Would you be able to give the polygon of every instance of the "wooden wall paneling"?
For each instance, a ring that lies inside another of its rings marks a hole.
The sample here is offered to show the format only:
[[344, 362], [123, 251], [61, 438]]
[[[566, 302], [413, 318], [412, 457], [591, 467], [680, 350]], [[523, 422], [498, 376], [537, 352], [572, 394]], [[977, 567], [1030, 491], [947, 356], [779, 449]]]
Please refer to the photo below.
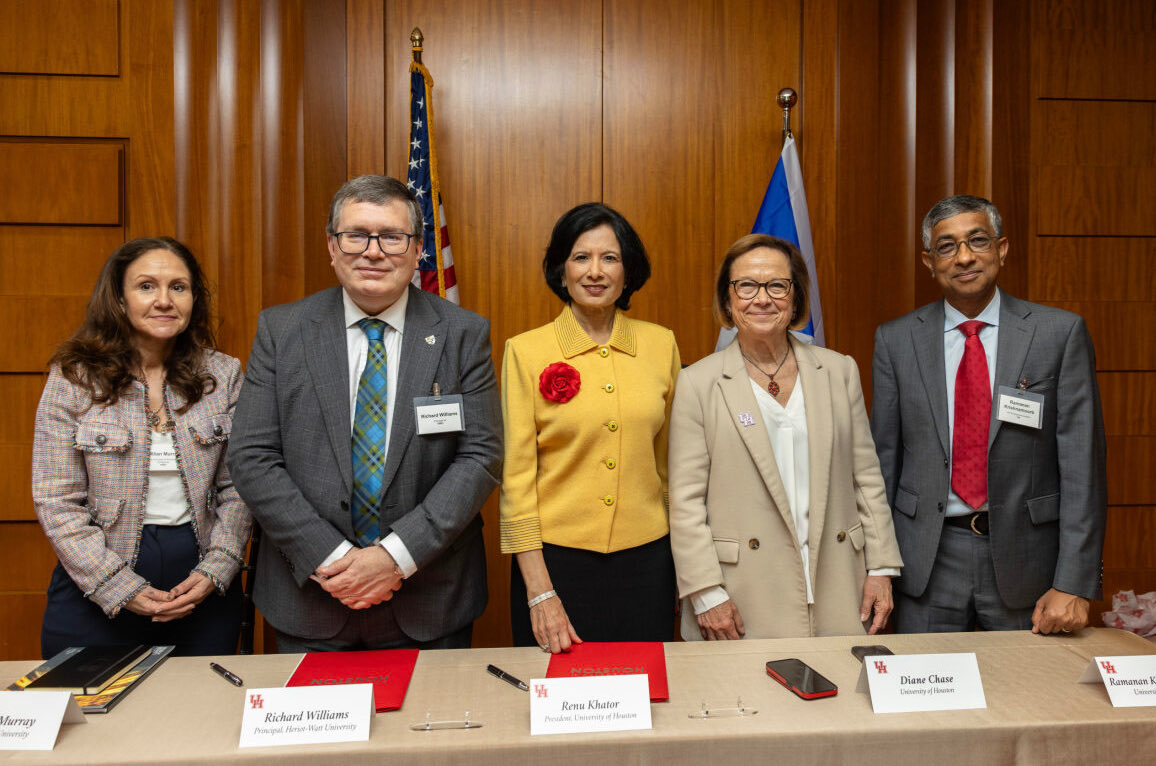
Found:
[[[1156, 370], [1139, 372], [1099, 372], [1097, 378], [1101, 395], [1106, 433], [1119, 436], [1156, 436]], [[1144, 471], [1145, 478], [1149, 478], [1150, 471]]]
[[993, 18], [993, 0], [957, 0], [954, 47], [954, 189], [988, 198], [992, 197], [993, 83], [994, 53]]
[[0, 374], [0, 396], [5, 403], [5, 417], [0, 419], [0, 466], [5, 467], [0, 473], [0, 522], [13, 521], [35, 521], [36, 517], [31, 502], [31, 463], [34, 419], [36, 410], [46, 378], [44, 374], [29, 374]]
[[72, 0], [4, 0], [0, 5], [0, 73], [59, 75], [116, 76], [119, 70], [118, 0], [89, 0], [83, 4]]
[[[384, 112], [384, 93], [368, 84], [353, 85], [373, 79], [367, 73], [379, 71], [385, 59], [379, 43], [373, 44], [372, 28], [377, 22], [373, 3], [359, 2], [348, 4], [348, 21], [343, 0], [311, 0], [305, 4], [304, 81], [304, 287], [303, 294], [307, 295], [337, 283], [328, 255], [324, 228], [332, 195], [349, 177], [364, 172], [384, 172], [384, 165], [373, 168], [370, 161], [373, 144], [383, 143], [378, 122], [365, 122], [360, 110]], [[361, 147], [356, 167], [349, 159], [351, 152], [349, 142], [355, 139]], [[356, 24], [365, 26], [365, 34], [347, 38], [347, 28]], [[353, 114], [346, 110], [353, 98], [372, 99], [368, 104], [350, 104]], [[359, 95], [347, 95], [348, 88], [356, 88]]]
[[1022, 42], [1030, 36], [1030, 6], [1025, 3], [993, 3], [992, 43], [993, 75], [991, 133], [991, 199], [1000, 211], [1004, 230], [1010, 241], [1009, 259], [1000, 272], [1000, 285], [1014, 296], [1028, 296], [1029, 260], [1039, 242], [1031, 237], [1030, 216], [1030, 191], [1031, 173], [1030, 152], [1024, 147], [1030, 147], [1031, 93], [1030, 47]]
[[[377, 0], [350, 0], [348, 4], [346, 36], [347, 40], [348, 102], [348, 176], [352, 177], [365, 173], [385, 173], [387, 161], [387, 132], [385, 103], [387, 49], [393, 46], [404, 47], [408, 34], [403, 38], [400, 29], [393, 30], [390, 38], [386, 40], [385, 4]], [[394, 128], [398, 130], [408, 127], [408, 121], [395, 120]], [[407, 139], [403, 135], [398, 140], [403, 142]]]
[[0, 142], [0, 224], [58, 224], [119, 226], [122, 222], [122, 168], [124, 148], [121, 142], [35, 140], [6, 139]]
[[[491, 338], [499, 367], [505, 339], [554, 319], [561, 306], [541, 276], [541, 258], [555, 219], [572, 205], [602, 198], [602, 21], [600, 0], [478, 0], [465, 5], [445, 0], [409, 0], [386, 4], [385, 95], [387, 172], [404, 180], [408, 153], [410, 31], [420, 26], [426, 39], [423, 59], [434, 79], [435, 137], [441, 184], [462, 304], [491, 320]], [[475, 626], [475, 646], [509, 645], [509, 557], [499, 554], [496, 492], [482, 511], [489, 567], [490, 606]]]
[[1050, 304], [1079, 314], [1085, 319], [1095, 346], [1097, 366], [1099, 370], [1124, 371], [1155, 370], [1153, 351], [1156, 347], [1156, 311], [1152, 311], [1152, 301], [1130, 302], [1084, 301], [1049, 301]]
[[1035, 300], [1052, 301], [1077, 301], [1089, 298], [1122, 301], [1151, 301], [1156, 294], [1156, 238], [1050, 236], [1037, 238], [1033, 247], [1033, 268], [1030, 275], [1030, 292]]
[[1037, 5], [1037, 25], [1044, 31], [1036, 43], [1040, 47], [1039, 94], [1041, 98], [1156, 100], [1156, 51], [1150, 43], [1156, 28], [1156, 6], [1148, 0], [1048, 0]]
[[838, 251], [838, 124], [837, 119], [838, 39], [830, 32], [839, 28], [839, 0], [814, 0], [802, 4], [801, 81], [797, 89], [800, 101], [791, 120], [798, 145], [810, 217], [817, 273], [824, 314], [824, 329], [828, 344], [836, 349], [845, 325], [839, 308], [839, 271], [836, 260]]
[[1156, 484], [1152, 480], [1152, 469], [1156, 464], [1156, 434], [1124, 436], [1109, 434], [1107, 438], [1108, 450], [1108, 502], [1112, 505], [1156, 505]]

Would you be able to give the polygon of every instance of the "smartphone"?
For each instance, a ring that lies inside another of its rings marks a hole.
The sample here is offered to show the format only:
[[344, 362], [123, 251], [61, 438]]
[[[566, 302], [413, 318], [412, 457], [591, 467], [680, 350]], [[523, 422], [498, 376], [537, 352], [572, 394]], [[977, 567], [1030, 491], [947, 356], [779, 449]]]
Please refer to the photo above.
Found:
[[791, 691], [802, 699], [810, 700], [837, 695], [837, 686], [805, 663], [798, 659], [791, 658], [771, 661], [766, 662], [766, 670], [769, 676], [785, 686]]
[[856, 645], [851, 648], [851, 652], [861, 663], [866, 656], [872, 656], [893, 655], [893, 651], [883, 645], [876, 644], [874, 645]]

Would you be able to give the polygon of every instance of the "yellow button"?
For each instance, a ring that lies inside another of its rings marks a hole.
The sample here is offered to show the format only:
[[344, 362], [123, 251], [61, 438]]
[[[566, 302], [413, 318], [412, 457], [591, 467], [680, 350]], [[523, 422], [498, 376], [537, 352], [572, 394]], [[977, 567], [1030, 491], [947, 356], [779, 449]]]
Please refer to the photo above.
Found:
[[604, 462], [608, 469], [614, 469], [616, 466], [616, 461], [611, 458], [607, 458]]
[[603, 498], [604, 505], [610, 506], [614, 504], [614, 500], [613, 496], [608, 495]]
[[604, 386], [604, 390], [608, 393], [612, 393], [615, 389], [614, 385], [611, 383], [609, 383]]
[[606, 424], [608, 429], [612, 432], [617, 431], [619, 426], [616, 421], [612, 420]]
[[609, 349], [606, 347], [600, 347], [599, 352], [599, 354], [603, 357], [607, 357], [609, 354]]
[[754, 550], [758, 550], [760, 546], [760, 541], [756, 538], [751, 538], [748, 543], [750, 549]]

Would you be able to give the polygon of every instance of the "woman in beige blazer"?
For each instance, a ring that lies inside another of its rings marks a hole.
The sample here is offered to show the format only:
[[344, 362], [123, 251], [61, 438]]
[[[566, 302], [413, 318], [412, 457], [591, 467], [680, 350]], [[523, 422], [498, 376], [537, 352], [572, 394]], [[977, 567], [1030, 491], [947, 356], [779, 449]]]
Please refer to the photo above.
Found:
[[791, 242], [755, 233], [738, 240], [727, 252], [716, 283], [715, 310], [720, 323], [736, 328], [736, 338], [728, 347], [685, 369], [679, 377], [670, 423], [669, 472], [671, 541], [682, 605], [683, 638], [725, 639], [875, 633], [884, 627], [892, 607], [891, 578], [902, 565], [866, 414], [857, 368], [852, 358], [798, 341], [786, 331], [807, 324], [809, 283], [805, 262]]

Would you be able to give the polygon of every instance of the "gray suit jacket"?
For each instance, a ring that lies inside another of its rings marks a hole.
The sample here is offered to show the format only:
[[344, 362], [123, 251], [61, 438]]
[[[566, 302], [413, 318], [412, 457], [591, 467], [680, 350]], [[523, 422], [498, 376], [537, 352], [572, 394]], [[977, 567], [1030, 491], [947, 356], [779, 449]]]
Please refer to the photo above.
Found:
[[[1081, 317], [1063, 310], [1019, 300], [1002, 291], [988, 458], [988, 483], [991, 547], [998, 592], [1010, 608], [1030, 607], [1050, 587], [1088, 599], [1101, 596], [1101, 560], [1106, 513], [1105, 437], [1092, 342]], [[922, 596], [935, 562], [949, 489], [950, 448], [943, 340], [944, 304], [942, 299], [877, 328], [873, 365], [874, 392], [871, 425], [905, 567], [895, 586], [912, 597]], [[998, 386], [1016, 387], [1025, 379], [1028, 391], [1044, 395], [1043, 422], [1039, 430], [997, 420]]]
[[[235, 483], [265, 534], [257, 565], [254, 603], [274, 627], [298, 637], [318, 639], [333, 637], [352, 613], [308, 577], [343, 540], [355, 540], [351, 522], [352, 466], [348, 369], [341, 289], [332, 288], [294, 302], [262, 311], [235, 417], [227, 461]], [[486, 319], [410, 286], [380, 518], [382, 534], [397, 533], [419, 567], [390, 601], [400, 628], [414, 640], [434, 640], [464, 627], [481, 614], [488, 599], [479, 509], [499, 482], [503, 452], [499, 403]], [[443, 394], [463, 395], [464, 433], [416, 435], [413, 398], [430, 395], [435, 381]]]

